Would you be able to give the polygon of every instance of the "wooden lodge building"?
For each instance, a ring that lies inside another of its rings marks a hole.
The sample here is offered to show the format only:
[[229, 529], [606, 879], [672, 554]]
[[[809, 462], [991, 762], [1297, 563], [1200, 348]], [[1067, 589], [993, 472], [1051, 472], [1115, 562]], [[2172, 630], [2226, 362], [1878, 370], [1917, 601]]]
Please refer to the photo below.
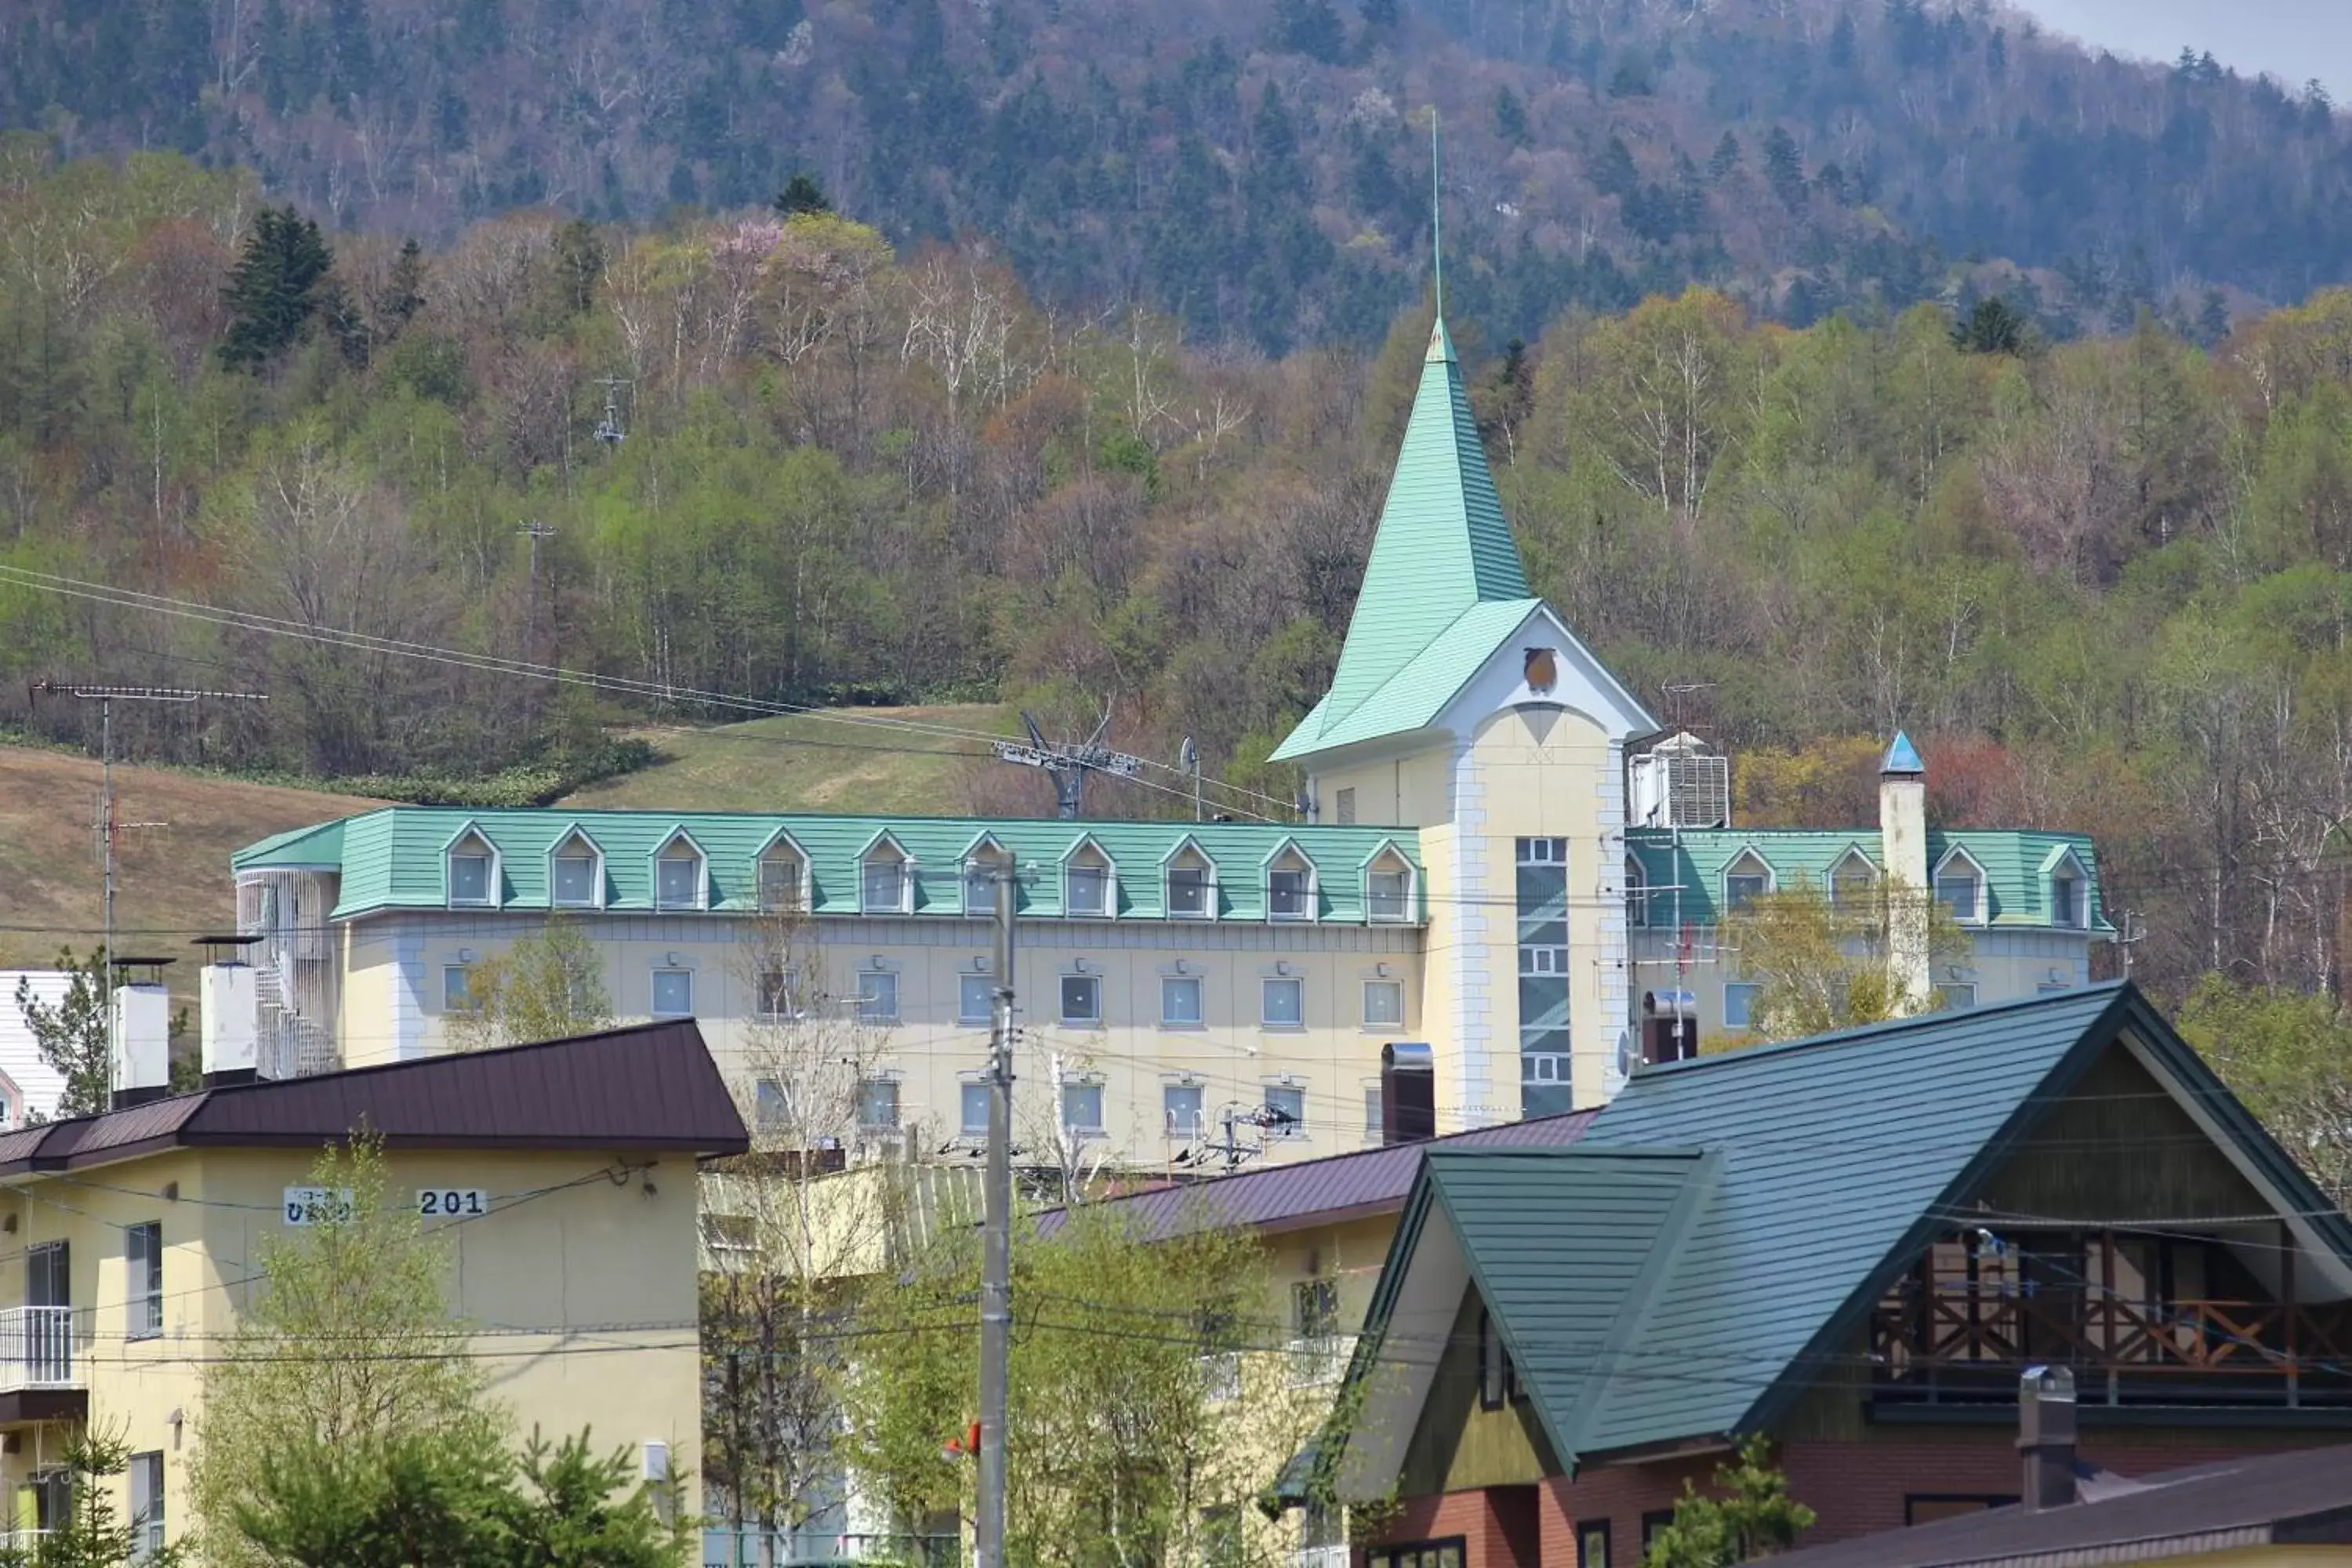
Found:
[[2030, 1364], [2068, 1368], [2078, 1389], [2082, 1459], [2128, 1478], [2257, 1452], [2341, 1441], [2352, 1426], [2352, 1228], [2137, 990], [2125, 983], [1645, 1068], [1570, 1143], [1528, 1147], [1450, 1142], [1426, 1150], [1376, 1288], [1348, 1379], [1362, 1398], [1334, 1472], [1347, 1499], [1394, 1500], [1376, 1540], [1354, 1543], [1359, 1568], [1636, 1564], [1687, 1480], [1705, 1489], [1737, 1440], [1766, 1435], [1796, 1497], [1819, 1515], [1806, 1543], [1836, 1542], [2018, 1500], [2018, 1383]]

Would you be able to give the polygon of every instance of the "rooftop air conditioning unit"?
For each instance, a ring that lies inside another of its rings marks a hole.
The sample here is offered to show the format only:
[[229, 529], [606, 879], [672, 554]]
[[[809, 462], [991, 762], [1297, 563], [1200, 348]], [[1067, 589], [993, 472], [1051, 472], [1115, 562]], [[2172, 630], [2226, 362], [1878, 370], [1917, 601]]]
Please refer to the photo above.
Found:
[[1632, 827], [1718, 828], [1731, 825], [1729, 759], [1710, 751], [1703, 742], [1683, 731], [1633, 758], [1629, 763]]

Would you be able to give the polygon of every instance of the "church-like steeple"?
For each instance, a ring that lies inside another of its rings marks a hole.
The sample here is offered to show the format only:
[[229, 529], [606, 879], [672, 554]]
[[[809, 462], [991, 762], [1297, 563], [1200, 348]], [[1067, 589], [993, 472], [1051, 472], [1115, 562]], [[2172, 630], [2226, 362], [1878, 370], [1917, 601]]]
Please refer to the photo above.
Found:
[[1532, 596], [1487, 464], [1452, 343], [1441, 317], [1433, 325], [1421, 380], [1330, 693], [1276, 755], [1297, 755], [1316, 750], [1318, 739], [1337, 729], [1467, 613], [1479, 604], [1528, 601]]

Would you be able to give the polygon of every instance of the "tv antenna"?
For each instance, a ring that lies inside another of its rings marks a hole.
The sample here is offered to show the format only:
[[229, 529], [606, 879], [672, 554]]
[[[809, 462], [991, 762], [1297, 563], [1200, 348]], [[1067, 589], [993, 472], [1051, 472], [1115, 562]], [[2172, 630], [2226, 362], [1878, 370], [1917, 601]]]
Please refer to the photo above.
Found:
[[1685, 699], [1701, 691], [1717, 689], [1718, 683], [1685, 680], [1668, 683], [1660, 688], [1664, 693], [1674, 700], [1674, 727], [1679, 732], [1685, 729], [1683, 717]]
[[602, 418], [592, 433], [595, 440], [615, 447], [625, 439], [625, 432], [622, 426], [617, 407], [617, 388], [632, 384], [628, 378], [620, 378], [608, 375], [598, 379], [605, 390], [605, 401]]
[[1034, 718], [1024, 710], [1021, 715], [1031, 741], [1026, 744], [1013, 740], [994, 742], [992, 749], [996, 760], [1042, 770], [1053, 778], [1057, 795], [1057, 817], [1065, 821], [1082, 817], [1085, 780], [1090, 773], [1100, 773], [1124, 778], [1139, 777], [1144, 765], [1142, 759], [1112, 750], [1101, 743], [1111, 721], [1108, 710], [1086, 743], [1048, 742]]
[[1179, 763], [1181, 769], [1191, 777], [1195, 822], [1202, 821], [1202, 774], [1201, 756], [1194, 740], [1189, 735], [1183, 738], [1180, 750]]

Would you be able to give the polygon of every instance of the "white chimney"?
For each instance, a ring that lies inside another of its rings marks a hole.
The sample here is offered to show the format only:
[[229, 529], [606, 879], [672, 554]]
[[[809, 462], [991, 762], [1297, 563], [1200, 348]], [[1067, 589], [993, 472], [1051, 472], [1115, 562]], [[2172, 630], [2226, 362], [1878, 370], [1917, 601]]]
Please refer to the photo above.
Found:
[[110, 1034], [111, 1047], [114, 1104], [119, 1108], [162, 1097], [169, 1090], [169, 1049], [170, 1007], [167, 991], [159, 981], [119, 982], [112, 993]]
[[209, 964], [200, 973], [200, 1026], [203, 1073], [208, 1085], [217, 1078], [233, 1082], [251, 1079], [257, 1068], [258, 1017], [257, 971], [247, 965], [232, 962]]
[[1906, 735], [1898, 731], [1883, 762], [1880, 797], [1882, 856], [1887, 884], [1889, 981], [1906, 1013], [1925, 1010], [1934, 994], [1929, 935], [1930, 892], [1925, 808], [1924, 763]]

